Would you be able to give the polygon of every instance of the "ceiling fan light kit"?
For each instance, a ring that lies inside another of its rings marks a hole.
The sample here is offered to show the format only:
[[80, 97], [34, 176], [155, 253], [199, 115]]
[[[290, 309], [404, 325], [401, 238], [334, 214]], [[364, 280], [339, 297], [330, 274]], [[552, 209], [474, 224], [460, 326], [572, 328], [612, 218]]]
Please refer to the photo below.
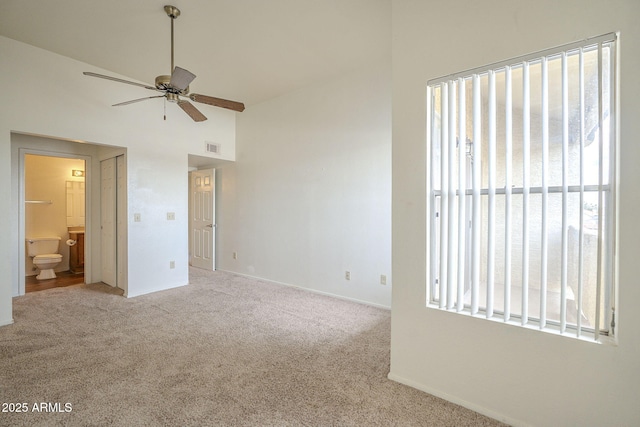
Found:
[[163, 94], [136, 99], [115, 104], [112, 106], [120, 106], [127, 105], [145, 100], [164, 97], [168, 101], [176, 104], [197, 123], [208, 119], [188, 100], [196, 102], [240, 112], [244, 110], [244, 104], [239, 102], [193, 93], [189, 94], [189, 85], [196, 77], [196, 75], [185, 69], [174, 65], [174, 36], [173, 21], [180, 15], [180, 11], [177, 7], [170, 5], [165, 5], [164, 10], [171, 21], [171, 75], [160, 75], [155, 78], [155, 86], [146, 85], [118, 78], [90, 72], [84, 72], [83, 74], [88, 76], [95, 77], [122, 83], [128, 84], [163, 93]]

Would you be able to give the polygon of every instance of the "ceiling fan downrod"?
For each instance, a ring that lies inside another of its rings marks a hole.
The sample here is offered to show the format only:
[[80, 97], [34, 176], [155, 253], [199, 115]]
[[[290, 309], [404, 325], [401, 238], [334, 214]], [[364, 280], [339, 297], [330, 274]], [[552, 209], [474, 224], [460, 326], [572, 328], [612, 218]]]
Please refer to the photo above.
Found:
[[180, 15], [180, 11], [177, 7], [170, 5], [164, 5], [164, 9], [166, 13], [171, 19], [171, 70], [170, 74], [173, 73], [174, 67], [174, 20]]

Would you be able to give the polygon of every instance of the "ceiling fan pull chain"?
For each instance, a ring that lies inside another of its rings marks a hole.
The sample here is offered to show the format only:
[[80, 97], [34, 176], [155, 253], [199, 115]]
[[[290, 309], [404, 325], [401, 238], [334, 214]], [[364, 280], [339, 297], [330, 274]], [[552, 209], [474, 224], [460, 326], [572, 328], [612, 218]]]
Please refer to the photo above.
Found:
[[164, 121], [166, 121], [166, 97], [163, 101], [164, 111]]

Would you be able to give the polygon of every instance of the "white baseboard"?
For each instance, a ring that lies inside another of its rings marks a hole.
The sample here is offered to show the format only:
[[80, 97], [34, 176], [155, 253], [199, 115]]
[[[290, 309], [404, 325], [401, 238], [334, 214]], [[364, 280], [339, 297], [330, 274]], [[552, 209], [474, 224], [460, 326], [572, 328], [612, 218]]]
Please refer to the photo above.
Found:
[[388, 306], [382, 305], [341, 295], [335, 294], [301, 286], [273, 280], [264, 278], [222, 269], [218, 269], [215, 271], [219, 271], [249, 278], [253, 279], [267, 282], [279, 285], [290, 287], [322, 295], [349, 301], [370, 306], [387, 310], [392, 309]]
[[144, 295], [163, 291], [182, 287], [187, 285], [190, 283], [185, 283], [179, 284], [151, 290], [143, 292], [133, 293], [128, 292], [128, 290], [122, 295], [127, 298], [132, 298]]
[[14, 323], [13, 317], [8, 319], [0, 320], [0, 327], [6, 326]]
[[425, 385], [394, 374], [390, 372], [387, 377], [391, 380], [411, 387], [440, 398], [468, 409], [512, 426], [524, 427], [530, 426], [520, 420], [513, 419], [495, 411], [489, 409], [464, 400], [435, 389], [429, 387]]

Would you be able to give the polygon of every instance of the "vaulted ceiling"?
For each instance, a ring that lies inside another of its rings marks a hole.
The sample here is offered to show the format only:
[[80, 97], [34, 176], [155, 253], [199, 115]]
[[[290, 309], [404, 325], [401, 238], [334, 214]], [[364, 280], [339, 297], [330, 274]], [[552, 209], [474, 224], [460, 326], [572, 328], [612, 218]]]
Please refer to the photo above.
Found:
[[[165, 4], [172, 4], [182, 11], [175, 23], [175, 64], [198, 75], [192, 84], [192, 91], [243, 102], [248, 106], [373, 63], [390, 59], [391, 31], [391, 0], [71, 0], [57, 1], [39, 0], [1, 0], [0, 5], [0, 35], [36, 46], [152, 85], [156, 76], [170, 73], [170, 21], [163, 9]], [[132, 86], [132, 99], [140, 91]]]

